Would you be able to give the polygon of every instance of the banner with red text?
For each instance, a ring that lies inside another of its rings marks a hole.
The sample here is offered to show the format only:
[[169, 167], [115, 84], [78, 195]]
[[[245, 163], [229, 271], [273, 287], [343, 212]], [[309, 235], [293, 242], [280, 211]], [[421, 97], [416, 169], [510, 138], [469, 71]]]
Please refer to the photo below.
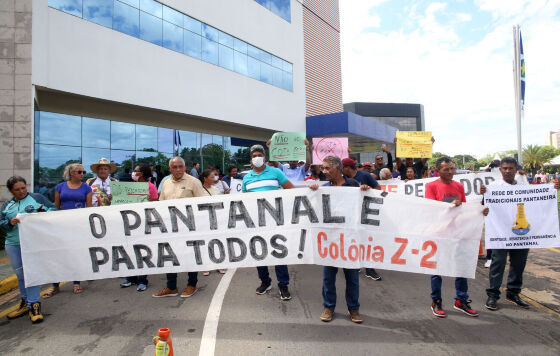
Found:
[[368, 267], [449, 276], [474, 277], [479, 243], [483, 225], [482, 206], [466, 205], [455, 207], [451, 204], [372, 190], [365, 192], [353, 187], [320, 187], [316, 192], [306, 188], [183, 199], [20, 215], [21, 223], [19, 228], [26, 284], [29, 286], [67, 280], [88, 280], [136, 275], [287, 264], [315, 264], [353, 268]]

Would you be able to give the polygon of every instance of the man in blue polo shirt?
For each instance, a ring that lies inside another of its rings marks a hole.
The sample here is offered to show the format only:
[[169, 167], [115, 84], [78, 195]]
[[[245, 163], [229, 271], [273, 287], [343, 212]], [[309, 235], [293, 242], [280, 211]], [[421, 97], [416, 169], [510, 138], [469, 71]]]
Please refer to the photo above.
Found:
[[[257, 192], [261, 191], [278, 190], [280, 186], [285, 189], [290, 189], [295, 187], [288, 179], [284, 173], [278, 169], [265, 164], [265, 151], [263, 146], [259, 145], [253, 145], [250, 150], [252, 170], [243, 177], [242, 192]], [[277, 265], [275, 268], [281, 300], [290, 300], [291, 296], [288, 289], [289, 279], [288, 269], [286, 265]], [[271, 289], [271, 280], [267, 266], [257, 267], [259, 277], [261, 280], [261, 284], [256, 290], [257, 294], [262, 295]]]

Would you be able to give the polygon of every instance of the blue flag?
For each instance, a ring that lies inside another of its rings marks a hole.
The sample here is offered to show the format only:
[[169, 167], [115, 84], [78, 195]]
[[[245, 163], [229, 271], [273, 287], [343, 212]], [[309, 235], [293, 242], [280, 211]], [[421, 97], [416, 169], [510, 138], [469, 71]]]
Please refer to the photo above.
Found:
[[521, 84], [520, 82], [521, 88], [521, 98], [520, 96], [521, 104], [521, 112], [525, 111], [524, 110], [525, 87], [525, 64], [523, 48], [521, 34], [520, 32], [519, 46], [520, 50], [520, 76]]

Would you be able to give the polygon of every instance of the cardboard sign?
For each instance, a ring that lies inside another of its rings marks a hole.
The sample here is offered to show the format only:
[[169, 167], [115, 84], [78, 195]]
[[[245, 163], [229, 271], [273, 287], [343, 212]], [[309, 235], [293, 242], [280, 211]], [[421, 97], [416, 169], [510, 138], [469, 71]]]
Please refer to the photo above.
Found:
[[397, 131], [396, 135], [397, 139], [396, 148], [396, 156], [403, 158], [432, 158], [432, 131]]
[[290, 133], [286, 132], [279, 132], [272, 135], [269, 151], [270, 149], [270, 161], [297, 161], [301, 160], [305, 161], [307, 156], [306, 154], [305, 133], [301, 132], [294, 132]]
[[313, 138], [313, 165], [321, 165], [325, 157], [330, 156], [336, 156], [342, 159], [349, 157], [348, 150], [348, 138], [341, 138], [336, 137], [332, 138]]
[[148, 182], [118, 182], [114, 181], [116, 182], [111, 182], [111, 191], [113, 198], [111, 202], [112, 205], [128, 204], [148, 201], [149, 189]]

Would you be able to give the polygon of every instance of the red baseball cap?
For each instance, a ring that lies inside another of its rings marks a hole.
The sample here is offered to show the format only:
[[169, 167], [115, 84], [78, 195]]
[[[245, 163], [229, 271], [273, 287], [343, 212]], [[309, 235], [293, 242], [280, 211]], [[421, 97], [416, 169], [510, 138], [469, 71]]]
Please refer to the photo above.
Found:
[[342, 165], [345, 166], [354, 166], [358, 163], [356, 161], [351, 158], [344, 158], [342, 161]]
[[372, 163], [368, 162], [364, 162], [363, 165], [364, 166], [372, 166]]

